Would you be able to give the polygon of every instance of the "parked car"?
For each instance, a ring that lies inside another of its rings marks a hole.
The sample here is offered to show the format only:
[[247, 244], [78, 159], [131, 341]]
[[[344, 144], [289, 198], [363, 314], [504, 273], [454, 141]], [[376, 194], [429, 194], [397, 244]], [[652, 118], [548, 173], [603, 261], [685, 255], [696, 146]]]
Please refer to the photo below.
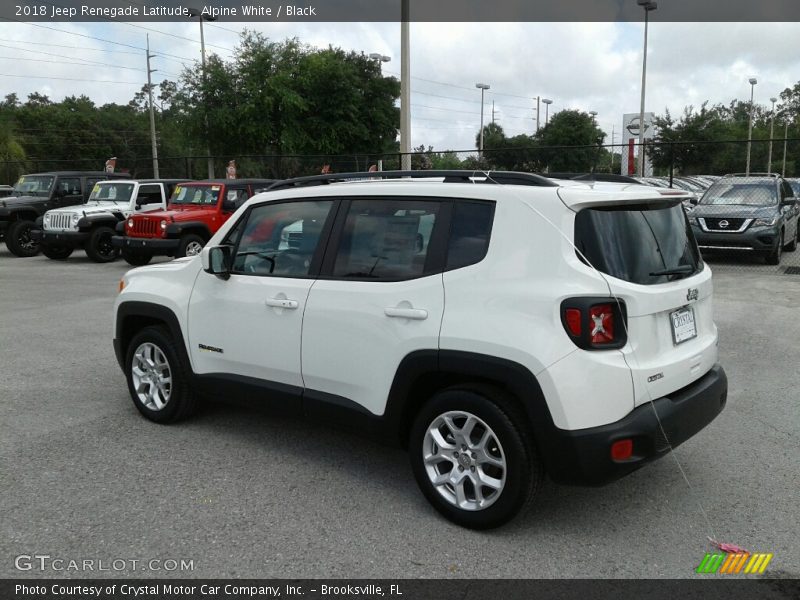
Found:
[[13, 195], [14, 194], [14, 190], [13, 186], [7, 185], [0, 185], [0, 197], [8, 197]]
[[119, 249], [112, 246], [111, 241], [117, 224], [134, 214], [166, 209], [166, 202], [176, 185], [186, 180], [159, 179], [155, 180], [115, 180], [101, 181], [95, 184], [86, 204], [48, 211], [36, 221], [36, 228], [31, 233], [33, 240], [40, 242], [42, 253], [52, 259], [62, 260], [68, 258], [76, 248], [83, 248], [90, 259], [96, 262], [111, 262], [119, 256]]
[[136, 266], [147, 264], [156, 255], [183, 257], [198, 254], [207, 241], [248, 198], [268, 188], [275, 181], [267, 179], [223, 179], [191, 182], [176, 186], [170, 198], [166, 210], [133, 215], [117, 226], [117, 235], [112, 237], [113, 248], [121, 249], [123, 258], [130, 264]]
[[728, 380], [718, 361], [717, 332], [713, 320], [711, 271], [704, 265], [680, 204], [682, 192], [611, 183], [559, 185], [535, 174], [498, 172], [476, 178], [474, 171], [407, 171], [351, 175], [395, 180], [337, 184], [342, 175], [309, 177], [283, 182], [247, 201], [212, 237], [199, 255], [127, 272], [114, 308], [114, 349], [136, 409], [153, 422], [170, 423], [190, 416], [201, 395], [249, 400], [294, 414], [315, 416], [408, 448], [413, 473], [426, 499], [447, 518], [466, 527], [491, 528], [512, 519], [537, 492], [544, 472], [557, 482], [597, 485], [619, 478], [660, 457], [707, 426], [725, 406]]
[[127, 174], [98, 171], [63, 171], [57, 172], [40, 173], [22, 176], [15, 184], [13, 196], [0, 201], [0, 231], [5, 231], [5, 244], [12, 254], [19, 257], [35, 256], [39, 251], [39, 243], [33, 239], [31, 233], [35, 226], [36, 219], [50, 209], [71, 206], [85, 203], [95, 183], [102, 180], [128, 178]]
[[780, 263], [783, 251], [795, 251], [798, 241], [798, 219], [800, 207], [788, 182], [780, 176], [773, 174], [752, 174], [748, 176], [735, 174], [725, 176], [709, 187], [689, 215], [689, 221], [702, 251], [731, 251], [762, 254], [767, 264], [776, 265]]

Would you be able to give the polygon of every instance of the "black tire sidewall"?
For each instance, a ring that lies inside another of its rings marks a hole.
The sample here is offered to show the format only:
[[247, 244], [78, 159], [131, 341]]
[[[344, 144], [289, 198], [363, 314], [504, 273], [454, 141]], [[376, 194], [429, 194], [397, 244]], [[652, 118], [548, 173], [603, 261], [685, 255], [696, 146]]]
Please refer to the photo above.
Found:
[[122, 256], [125, 261], [132, 266], [143, 266], [149, 263], [152, 259], [152, 255], [141, 252], [141, 253], [123, 250], [122, 252]]
[[201, 246], [205, 246], [206, 242], [204, 238], [199, 235], [195, 234], [187, 234], [181, 237], [176, 256], [178, 258], [186, 257], [186, 249], [189, 244], [193, 242], [197, 242], [201, 244]]
[[24, 220], [12, 221], [6, 232], [5, 240], [7, 248], [16, 256], [21, 257], [31, 257], [37, 255], [40, 250], [40, 244], [36, 244], [35, 251], [26, 250], [19, 245], [17, 239], [22, 229], [26, 228], [33, 229], [34, 225], [34, 221]]
[[94, 229], [91, 233], [85, 247], [86, 253], [92, 261], [102, 263], [111, 262], [117, 259], [119, 255], [119, 249], [113, 249], [111, 256], [103, 254], [98, 250], [100, 240], [103, 235], [111, 237], [115, 236], [115, 231], [111, 227], [105, 226], [101, 226]]
[[[184, 396], [186, 387], [184, 379], [185, 375], [171, 339], [161, 327], [147, 327], [133, 337], [128, 345], [125, 362], [125, 376], [132, 401], [139, 412], [149, 420], [159, 423], [167, 423], [177, 420], [183, 408], [181, 404], [187, 400]], [[169, 364], [172, 380], [171, 392], [169, 400], [164, 408], [157, 411], [149, 409], [141, 403], [135, 391], [131, 373], [134, 354], [137, 349], [142, 343], [150, 342], [159, 348], [164, 354]]]
[[[487, 394], [469, 389], [450, 389], [437, 394], [421, 409], [412, 426], [409, 438], [409, 457], [414, 475], [421, 490], [430, 503], [444, 516], [457, 524], [474, 529], [485, 529], [497, 527], [511, 520], [526, 504], [529, 499], [538, 467], [531, 440], [526, 440], [524, 431], [515, 426], [510, 416], [498, 403], [499, 397], [490, 398]], [[507, 465], [506, 482], [500, 497], [489, 507], [480, 511], [468, 511], [455, 507], [442, 497], [429, 480], [422, 457], [423, 440], [428, 426], [436, 417], [450, 410], [457, 410], [472, 413], [486, 422], [498, 438], [503, 449]]]

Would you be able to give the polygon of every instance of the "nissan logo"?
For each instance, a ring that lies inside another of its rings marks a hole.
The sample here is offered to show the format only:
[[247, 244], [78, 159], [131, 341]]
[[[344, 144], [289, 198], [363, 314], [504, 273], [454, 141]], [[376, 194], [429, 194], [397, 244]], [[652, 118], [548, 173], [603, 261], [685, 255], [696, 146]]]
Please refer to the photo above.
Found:
[[727, 220], [723, 220], [719, 222], [719, 227], [722, 228], [726, 228], [729, 226], [729, 222]]

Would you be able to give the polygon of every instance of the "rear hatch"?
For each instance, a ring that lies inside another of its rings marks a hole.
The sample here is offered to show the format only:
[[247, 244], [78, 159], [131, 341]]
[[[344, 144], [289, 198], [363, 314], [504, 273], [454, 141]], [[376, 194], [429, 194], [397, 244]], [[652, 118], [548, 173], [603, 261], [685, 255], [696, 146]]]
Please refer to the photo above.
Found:
[[566, 202], [575, 212], [575, 243], [579, 258], [604, 274], [613, 295], [624, 302], [627, 310], [628, 342], [621, 350], [632, 373], [636, 406], [649, 400], [665, 396], [688, 385], [706, 373], [717, 362], [717, 332], [713, 321], [712, 298], [713, 292], [710, 268], [704, 265], [678, 196], [653, 194], [650, 198], [636, 199], [630, 196], [615, 203], [614, 198], [601, 202]]

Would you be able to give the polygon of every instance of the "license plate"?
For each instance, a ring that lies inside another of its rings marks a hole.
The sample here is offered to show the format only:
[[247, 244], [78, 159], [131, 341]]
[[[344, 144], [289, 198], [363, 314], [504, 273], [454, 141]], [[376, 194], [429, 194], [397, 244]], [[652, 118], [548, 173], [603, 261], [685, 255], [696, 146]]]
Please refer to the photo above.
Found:
[[696, 337], [697, 333], [694, 313], [693, 308], [687, 307], [675, 311], [669, 314], [672, 325], [673, 340], [676, 345]]

